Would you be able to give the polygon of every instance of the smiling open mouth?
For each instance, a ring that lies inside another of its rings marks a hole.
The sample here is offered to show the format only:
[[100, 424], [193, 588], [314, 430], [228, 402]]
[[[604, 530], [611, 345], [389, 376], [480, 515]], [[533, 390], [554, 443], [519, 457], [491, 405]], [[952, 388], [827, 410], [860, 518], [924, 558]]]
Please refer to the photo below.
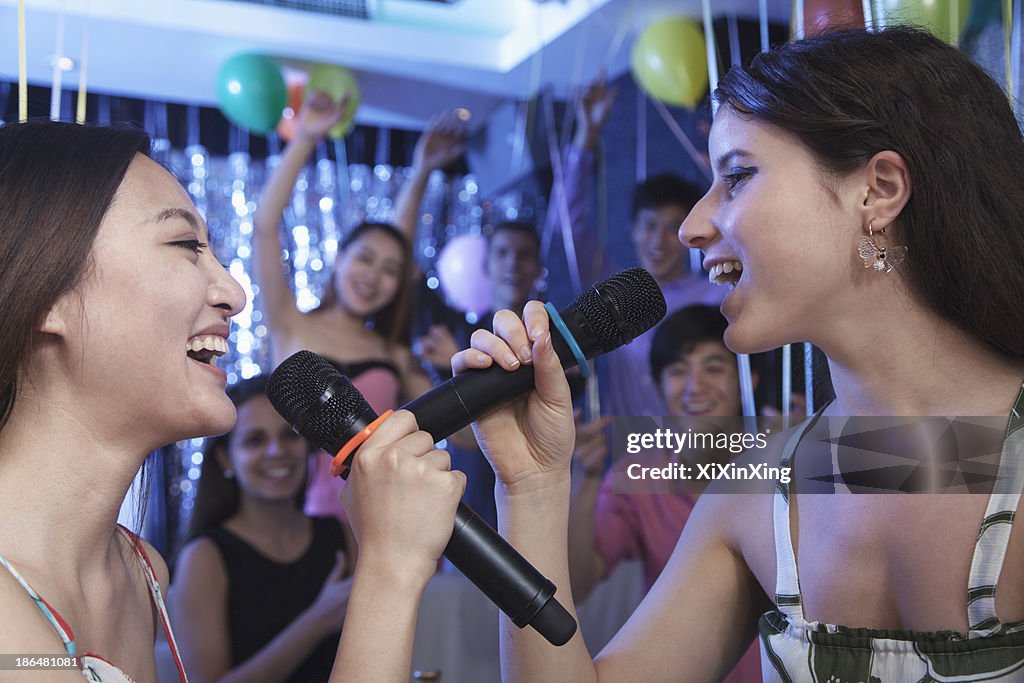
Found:
[[186, 352], [189, 358], [208, 365], [215, 365], [215, 359], [228, 353], [228, 346], [226, 340], [221, 337], [212, 335], [206, 336], [199, 336], [189, 339], [186, 345]]
[[743, 268], [742, 264], [738, 261], [728, 261], [712, 266], [709, 272], [709, 280], [712, 284], [721, 285], [728, 285], [734, 287], [741, 277]]

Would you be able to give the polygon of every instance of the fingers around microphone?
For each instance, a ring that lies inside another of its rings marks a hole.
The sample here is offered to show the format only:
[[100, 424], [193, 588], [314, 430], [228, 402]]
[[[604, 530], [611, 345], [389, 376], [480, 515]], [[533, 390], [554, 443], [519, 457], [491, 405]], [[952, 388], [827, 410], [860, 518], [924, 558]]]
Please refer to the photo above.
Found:
[[444, 471], [451, 471], [451, 459], [448, 451], [440, 449], [435, 449], [421, 455], [420, 457], [425, 465], [433, 469]]
[[531, 341], [536, 341], [541, 335], [549, 330], [549, 318], [542, 302], [534, 300], [531, 300], [525, 305], [523, 315], [523, 323], [527, 331]]
[[398, 410], [381, 422], [363, 445], [364, 449], [370, 449], [379, 444], [391, 443], [396, 441], [402, 437], [418, 431], [418, 427], [415, 416], [408, 410]]
[[[516, 370], [521, 364], [520, 359], [510, 346], [508, 342], [495, 334], [482, 330], [477, 330], [472, 335], [470, 341], [472, 348], [489, 356], [501, 367], [506, 370]], [[471, 355], [466, 360], [473, 360]]]
[[514, 352], [519, 362], [532, 363], [531, 341], [523, 321], [512, 311], [506, 309], [496, 312], [493, 318], [493, 326], [494, 334], [503, 339], [510, 350]]

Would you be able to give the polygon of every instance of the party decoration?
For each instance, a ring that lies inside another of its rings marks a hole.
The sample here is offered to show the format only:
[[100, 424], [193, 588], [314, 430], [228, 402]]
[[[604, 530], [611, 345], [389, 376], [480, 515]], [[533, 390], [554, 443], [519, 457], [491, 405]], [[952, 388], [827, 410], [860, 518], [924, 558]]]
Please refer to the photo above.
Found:
[[357, 82], [351, 71], [342, 67], [328, 64], [317, 65], [311, 72], [306, 91], [317, 90], [326, 92], [337, 102], [347, 93], [349, 97], [349, 103], [343, 119], [329, 131], [329, 135], [333, 140], [343, 137], [352, 129], [356, 112], [361, 100], [361, 93]]
[[233, 123], [252, 132], [263, 135], [275, 129], [287, 103], [287, 92], [284, 80], [277, 63], [269, 57], [252, 54], [239, 54], [227, 60], [217, 73], [217, 96], [222, 112]]
[[804, 32], [806, 37], [816, 35], [830, 29], [843, 28], [864, 28], [864, 12], [862, 0], [805, 0], [804, 7]]
[[870, 0], [875, 23], [883, 26], [900, 25], [913, 25], [925, 28], [941, 39], [952, 44], [956, 44], [966, 24], [970, 9], [970, 0]]
[[485, 272], [485, 262], [487, 254], [487, 240], [482, 234], [463, 234], [448, 241], [442, 249], [437, 262], [437, 270], [442, 290], [451, 304], [463, 311], [480, 315], [491, 309], [491, 295], [488, 278]]
[[684, 18], [671, 18], [651, 23], [634, 44], [631, 62], [634, 78], [647, 93], [658, 100], [670, 105], [692, 107], [700, 101], [708, 86], [708, 66], [703, 31], [695, 22]]
[[292, 84], [287, 86], [287, 105], [283, 112], [281, 119], [276, 128], [278, 135], [286, 142], [290, 142], [294, 137], [297, 130], [297, 120], [304, 100], [305, 90], [305, 84]]

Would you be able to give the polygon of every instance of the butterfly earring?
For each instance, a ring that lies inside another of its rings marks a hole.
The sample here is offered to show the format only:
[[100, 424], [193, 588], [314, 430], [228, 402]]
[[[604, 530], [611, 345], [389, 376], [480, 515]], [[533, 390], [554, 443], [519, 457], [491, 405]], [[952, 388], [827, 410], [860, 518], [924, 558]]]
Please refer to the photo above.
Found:
[[[888, 249], [878, 244], [873, 237], [873, 219], [869, 224], [869, 236], [861, 238], [859, 246], [859, 255], [863, 259], [865, 268], [873, 268], [877, 271], [890, 272], [906, 260], [908, 250], [907, 246], [896, 246]], [[880, 236], [885, 236], [885, 227], [880, 230]]]

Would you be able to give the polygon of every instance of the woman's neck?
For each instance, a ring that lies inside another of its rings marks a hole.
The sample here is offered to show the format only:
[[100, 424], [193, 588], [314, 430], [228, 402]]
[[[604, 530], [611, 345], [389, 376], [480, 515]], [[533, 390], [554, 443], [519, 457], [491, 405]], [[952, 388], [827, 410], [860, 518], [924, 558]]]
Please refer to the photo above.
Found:
[[365, 316], [356, 315], [352, 313], [339, 304], [337, 304], [324, 311], [321, 315], [337, 328], [346, 332], [356, 334], [366, 330], [367, 320]]
[[107, 570], [115, 526], [126, 494], [148, 452], [140, 448], [132, 448], [109, 438], [104, 440], [95, 427], [72, 412], [62, 412], [31, 410], [24, 400], [20, 400], [0, 434], [0, 554], [11, 554], [28, 563], [46, 563], [46, 572], [63, 577], [85, 576]]
[[875, 311], [873, 316], [836, 336], [837, 342], [821, 345], [828, 358], [836, 400], [828, 412], [837, 415], [954, 416], [1001, 416], [1009, 414], [1024, 379], [1024, 362], [1006, 358], [975, 337], [928, 310], [892, 307], [887, 311]]

